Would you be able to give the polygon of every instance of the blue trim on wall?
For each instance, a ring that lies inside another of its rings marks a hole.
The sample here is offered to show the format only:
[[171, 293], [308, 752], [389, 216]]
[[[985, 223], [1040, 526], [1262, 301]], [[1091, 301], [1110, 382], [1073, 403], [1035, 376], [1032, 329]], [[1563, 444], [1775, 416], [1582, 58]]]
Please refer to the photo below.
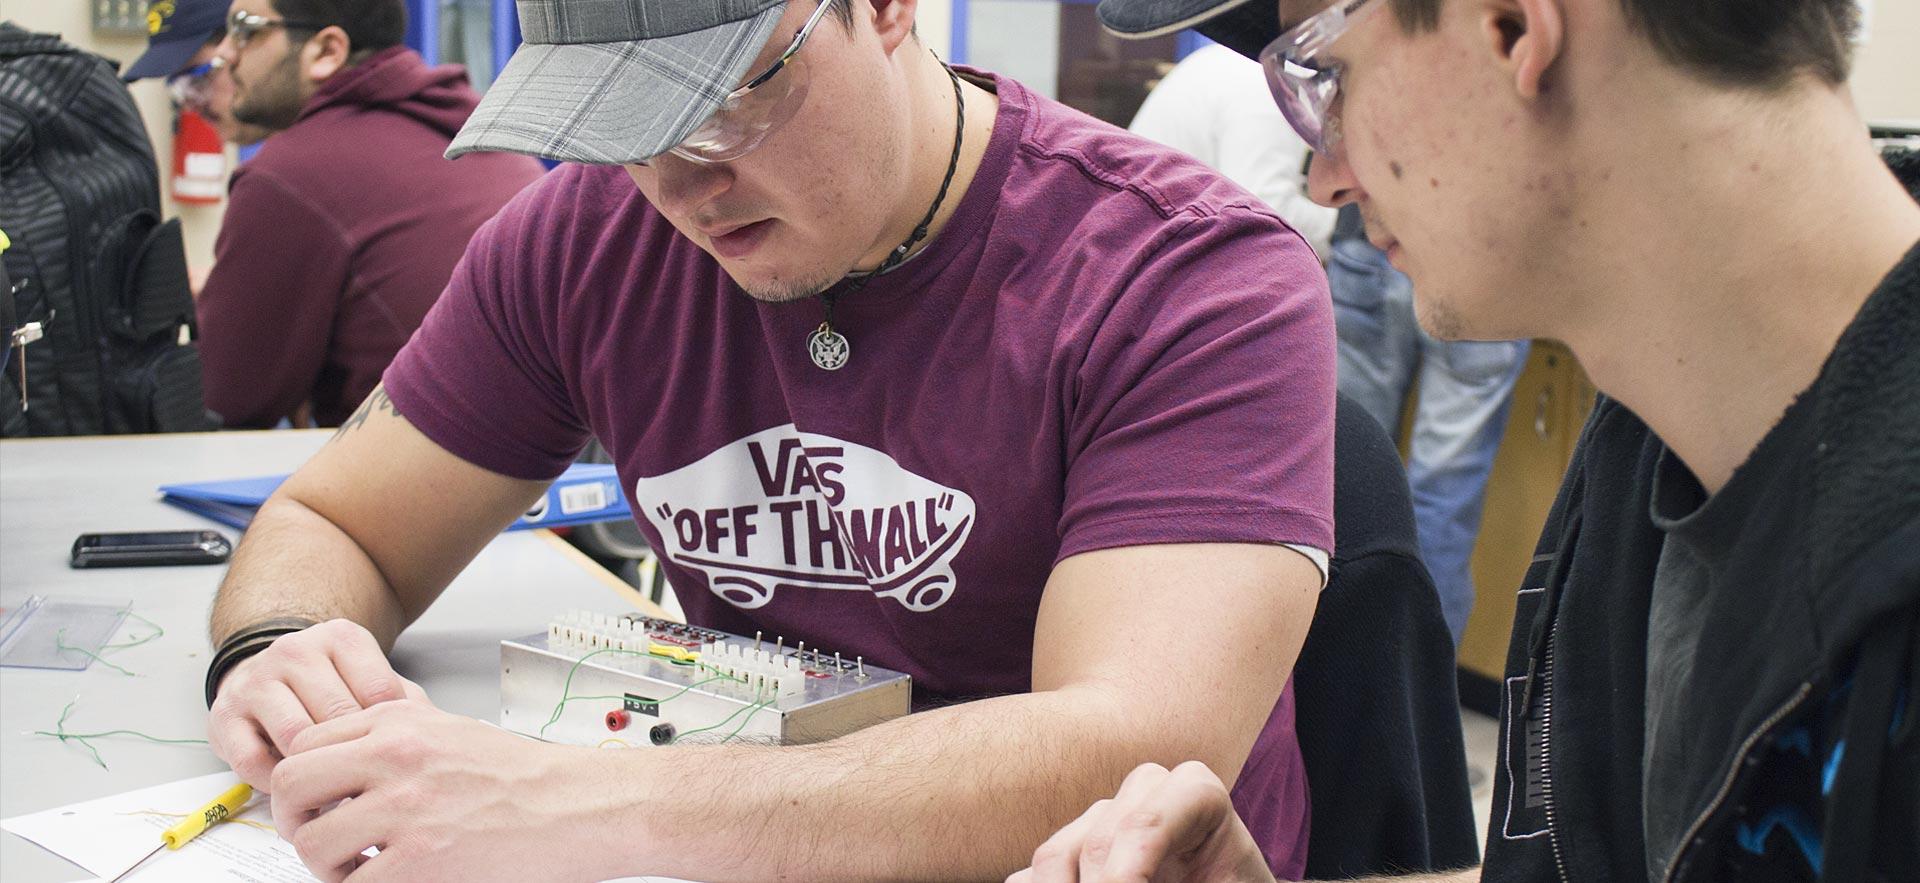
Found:
[[967, 63], [969, 32], [968, 0], [951, 0], [950, 45], [947, 56], [949, 62], [962, 64]]
[[429, 65], [439, 64], [439, 9], [438, 0], [406, 0], [408, 19], [405, 41], [406, 45], [416, 50]]
[[494, 77], [496, 78], [520, 43], [521, 33], [514, 0], [493, 0], [491, 28]]
[[1213, 42], [1196, 31], [1189, 29], [1183, 29], [1177, 33], [1176, 38], [1175, 61], [1182, 60], [1193, 52], [1212, 43]]

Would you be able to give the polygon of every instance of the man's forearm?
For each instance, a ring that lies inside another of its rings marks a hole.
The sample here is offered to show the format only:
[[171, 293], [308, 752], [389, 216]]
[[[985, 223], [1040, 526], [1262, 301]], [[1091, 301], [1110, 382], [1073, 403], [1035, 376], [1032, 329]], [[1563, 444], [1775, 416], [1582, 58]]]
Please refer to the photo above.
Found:
[[1155, 720], [1137, 700], [1124, 700], [1093, 689], [1065, 690], [976, 701], [908, 716], [824, 744], [794, 747], [709, 746], [599, 753], [615, 791], [640, 795], [639, 802], [609, 809], [606, 842], [621, 863], [594, 870], [623, 873], [638, 870], [706, 880], [998, 879], [1026, 864], [1036, 846], [1090, 803], [1111, 791], [1138, 762], [1219, 753], [1218, 745], [1199, 744], [1198, 731]]
[[296, 501], [276, 497], [262, 507], [248, 529], [217, 596], [212, 613], [210, 630], [214, 646], [248, 625], [279, 617], [300, 617], [317, 622], [346, 617], [370, 630], [387, 650], [409, 618], [376, 565], [353, 539], [326, 519]]

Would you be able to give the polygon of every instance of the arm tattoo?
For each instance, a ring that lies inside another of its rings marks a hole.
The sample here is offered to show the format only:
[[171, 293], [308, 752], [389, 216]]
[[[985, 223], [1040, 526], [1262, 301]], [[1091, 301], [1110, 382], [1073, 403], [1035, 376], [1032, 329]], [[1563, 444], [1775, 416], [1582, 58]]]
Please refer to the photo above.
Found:
[[383, 386], [378, 386], [354, 413], [343, 422], [330, 441], [364, 424], [376, 409], [386, 412], [396, 417], [401, 416], [396, 406], [392, 403]]

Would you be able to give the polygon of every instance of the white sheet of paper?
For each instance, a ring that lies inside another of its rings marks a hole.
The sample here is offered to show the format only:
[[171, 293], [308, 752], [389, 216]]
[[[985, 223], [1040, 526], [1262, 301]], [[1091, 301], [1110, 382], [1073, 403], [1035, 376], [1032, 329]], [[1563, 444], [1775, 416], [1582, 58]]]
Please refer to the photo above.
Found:
[[[161, 832], [239, 782], [237, 775], [228, 771], [12, 818], [0, 822], [0, 828], [26, 838], [107, 881], [128, 868], [161, 843]], [[126, 879], [130, 883], [205, 883], [209, 881], [245, 881], [251, 883], [318, 883], [302, 864], [294, 848], [273, 831], [230, 822], [212, 828], [177, 851], [163, 850]], [[269, 798], [258, 794], [236, 818], [272, 825]], [[690, 883], [682, 880], [660, 877], [631, 877], [608, 883]]]
[[[4, 820], [0, 827], [19, 835], [105, 879], [121, 873], [161, 843], [161, 832], [240, 781], [234, 773], [213, 774]], [[306, 883], [317, 880], [303, 866], [293, 848], [271, 830], [229, 822], [215, 826], [178, 850], [162, 850], [126, 880], [132, 882], [245, 880], [261, 883]], [[236, 818], [272, 825], [267, 799], [257, 795]]]

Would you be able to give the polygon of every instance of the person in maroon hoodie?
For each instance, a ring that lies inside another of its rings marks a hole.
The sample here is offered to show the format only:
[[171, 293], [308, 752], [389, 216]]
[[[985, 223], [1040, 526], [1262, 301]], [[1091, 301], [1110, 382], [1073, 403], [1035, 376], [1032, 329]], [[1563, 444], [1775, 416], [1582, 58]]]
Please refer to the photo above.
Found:
[[402, 0], [235, 0], [217, 54], [232, 77], [234, 118], [277, 133], [231, 178], [227, 212], [215, 246], [215, 263], [197, 304], [207, 403], [232, 428], [272, 427], [287, 418], [297, 424], [339, 425], [373, 389], [388, 364], [438, 298], [473, 232], [517, 192], [542, 174], [540, 163], [524, 156], [485, 153], [455, 164], [441, 156], [479, 101], [460, 65], [428, 66], [417, 53], [400, 45], [407, 21]]

